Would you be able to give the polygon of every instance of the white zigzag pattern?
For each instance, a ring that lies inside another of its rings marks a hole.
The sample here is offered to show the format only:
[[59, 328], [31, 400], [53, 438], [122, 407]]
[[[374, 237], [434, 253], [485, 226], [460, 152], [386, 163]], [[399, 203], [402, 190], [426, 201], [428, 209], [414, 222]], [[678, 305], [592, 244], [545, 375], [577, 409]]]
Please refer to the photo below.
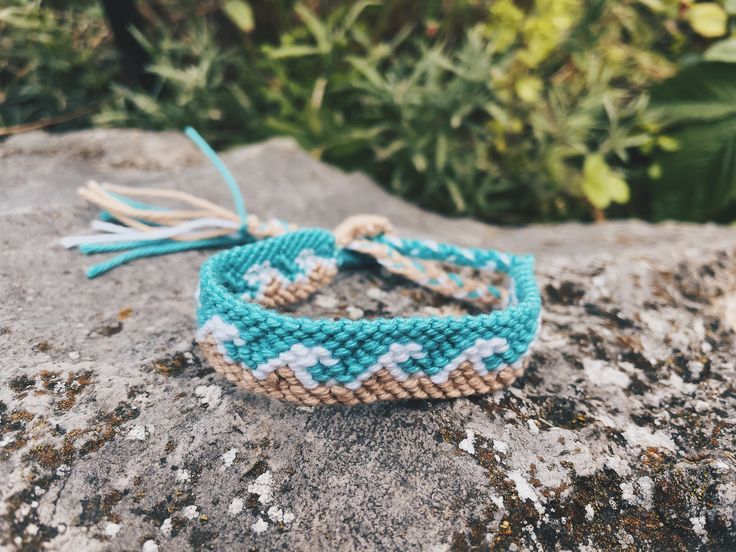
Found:
[[336, 269], [336, 260], [333, 258], [319, 257], [312, 249], [303, 249], [294, 260], [295, 264], [301, 269], [302, 273], [298, 274], [291, 280], [279, 270], [271, 265], [271, 261], [267, 260], [260, 264], [253, 265], [244, 273], [243, 278], [250, 286], [254, 287], [258, 290], [254, 298], [247, 293], [243, 295], [243, 299], [250, 301], [254, 299], [259, 301], [263, 296], [263, 292], [270, 283], [275, 280], [279, 282], [283, 287], [308, 280], [310, 274], [319, 267], [330, 269]]
[[231, 342], [237, 346], [242, 346], [246, 342], [241, 338], [239, 330], [235, 326], [224, 321], [219, 315], [215, 315], [206, 322], [196, 333], [196, 339], [201, 342], [208, 337], [212, 337], [220, 353], [227, 362], [233, 363], [234, 361], [229, 355], [224, 345], [227, 342]]
[[[319, 364], [329, 367], [339, 363], [326, 348], [320, 346], [314, 347], [307, 347], [301, 344], [294, 344], [289, 350], [281, 353], [276, 357], [259, 365], [254, 370], [242, 363], [243, 368], [249, 370], [258, 379], [264, 380], [270, 373], [284, 366], [290, 367], [299, 381], [309, 390], [321, 385], [309, 374], [309, 369]], [[421, 376], [421, 374], [411, 375], [403, 371], [399, 365], [411, 359], [421, 359], [427, 355], [420, 344], [412, 342], [405, 344], [395, 343], [389, 346], [389, 350], [378, 358], [376, 363], [357, 376], [355, 380], [344, 385], [347, 389], [355, 390], [361, 387], [364, 381], [383, 368], [387, 369], [396, 380], [403, 381], [411, 377]], [[452, 360], [439, 372], [429, 377], [434, 384], [442, 384], [448, 381], [449, 375], [464, 362], [469, 362], [480, 376], [489, 374], [483, 359], [508, 351], [510, 345], [506, 339], [498, 337], [487, 339], [478, 338], [473, 345], [464, 350]], [[224, 344], [229, 341], [238, 347], [245, 344], [236, 327], [225, 322], [219, 315], [215, 315], [202, 326], [197, 333], [197, 339], [202, 341], [209, 337], [213, 338], [219, 352], [227, 362], [234, 362], [227, 353]], [[532, 341], [527, 352], [512, 365], [512, 369], [519, 369], [534, 344]], [[341, 385], [334, 379], [329, 379], [324, 385]]]
[[[252, 373], [257, 379], [264, 379], [272, 372], [280, 368], [288, 365], [293, 371], [295, 375], [304, 386], [309, 389], [316, 388], [319, 384], [309, 373], [308, 369], [320, 363], [328, 367], [337, 364], [339, 361], [333, 358], [330, 352], [326, 349], [322, 347], [312, 347], [310, 348], [300, 344], [295, 344], [287, 351], [280, 353], [277, 357], [259, 365]], [[335, 383], [333, 379], [326, 383], [330, 385]]]

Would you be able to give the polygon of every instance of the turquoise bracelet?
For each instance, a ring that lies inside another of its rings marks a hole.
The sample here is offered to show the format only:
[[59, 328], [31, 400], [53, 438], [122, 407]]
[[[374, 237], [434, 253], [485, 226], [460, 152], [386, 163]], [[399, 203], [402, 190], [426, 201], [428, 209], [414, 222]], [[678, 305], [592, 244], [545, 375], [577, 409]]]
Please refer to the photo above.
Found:
[[390, 246], [401, 255], [424, 260], [447, 262], [483, 270], [496, 270], [507, 274], [510, 284], [506, 308], [482, 315], [457, 317], [419, 317], [363, 320], [337, 319], [312, 319], [285, 314], [263, 305], [278, 307], [302, 298], [329, 281], [340, 267], [376, 260], [368, 257], [357, 260], [353, 249], [337, 247], [334, 235], [323, 229], [305, 229], [221, 252], [206, 261], [201, 269], [198, 297], [198, 342], [211, 364], [229, 380], [249, 390], [299, 404], [351, 404], [403, 398], [453, 397], [490, 392], [509, 384], [522, 373], [540, 324], [541, 300], [533, 274], [533, 257], [508, 255], [490, 250], [465, 248], [419, 240], [410, 240], [380, 235], [370, 239]]

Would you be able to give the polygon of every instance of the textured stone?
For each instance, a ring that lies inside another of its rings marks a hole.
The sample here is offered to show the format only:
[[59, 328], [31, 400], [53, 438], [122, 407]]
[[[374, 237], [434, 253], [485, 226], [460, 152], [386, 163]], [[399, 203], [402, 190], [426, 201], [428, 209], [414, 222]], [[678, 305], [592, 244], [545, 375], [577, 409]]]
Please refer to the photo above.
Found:
[[[389, 216], [402, 233], [537, 254], [545, 308], [543, 332], [526, 377], [494, 396], [438, 402], [424, 401], [345, 408], [298, 408], [241, 393], [203, 364], [192, 341], [197, 268], [209, 253], [195, 252], [136, 262], [90, 282], [81, 271], [91, 260], [58, 247], [58, 237], [83, 231], [95, 212], [75, 196], [75, 188], [90, 178], [122, 184], [169, 186], [229, 205], [227, 189], [187, 140], [176, 134], [97, 130], [65, 135], [27, 134], [0, 144], [0, 285], [0, 546], [75, 550], [304, 549], [364, 550], [571, 549], [733, 549], [736, 545], [735, 394], [736, 230], [724, 227], [624, 222], [501, 229], [468, 220], [451, 220], [420, 210], [384, 192], [364, 176], [344, 173], [316, 162], [286, 139], [238, 149], [223, 156], [241, 183], [250, 211], [307, 225], [334, 226], [350, 213], [375, 212]], [[346, 275], [297, 311], [311, 315], [451, 313], [465, 309], [373, 273]]]

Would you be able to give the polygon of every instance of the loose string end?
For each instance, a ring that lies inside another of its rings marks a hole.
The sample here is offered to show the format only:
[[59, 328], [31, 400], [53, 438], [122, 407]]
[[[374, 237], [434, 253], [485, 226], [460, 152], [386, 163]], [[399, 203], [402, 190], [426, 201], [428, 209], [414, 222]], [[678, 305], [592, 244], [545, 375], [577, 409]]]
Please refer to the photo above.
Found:
[[[261, 221], [256, 217], [247, 213], [242, 195], [234, 177], [214, 150], [194, 128], [186, 127], [184, 133], [208, 159], [227, 184], [233, 200], [235, 212], [202, 198], [176, 190], [130, 187], [90, 181], [78, 189], [79, 195], [101, 210], [99, 218], [90, 224], [94, 234], [62, 237], [59, 244], [68, 249], [78, 247], [83, 254], [118, 253], [115, 257], [91, 267], [87, 272], [88, 278], [94, 278], [135, 259], [209, 247], [230, 247], [260, 238], [279, 235], [292, 227], [280, 221]], [[184, 204], [186, 208], [175, 208], [148, 201], [166, 200]]]

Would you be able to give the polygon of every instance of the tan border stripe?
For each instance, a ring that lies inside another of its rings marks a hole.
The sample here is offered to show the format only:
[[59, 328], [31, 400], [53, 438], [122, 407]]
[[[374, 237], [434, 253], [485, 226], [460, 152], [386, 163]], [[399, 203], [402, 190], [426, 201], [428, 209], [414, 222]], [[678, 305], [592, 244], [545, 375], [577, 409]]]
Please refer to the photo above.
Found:
[[526, 359], [520, 369], [514, 369], [509, 367], [481, 376], [476, 372], [471, 363], [465, 362], [450, 374], [447, 382], [443, 384], [435, 384], [427, 377], [411, 377], [403, 381], [398, 381], [385, 369], [380, 370], [364, 382], [360, 388], [354, 391], [339, 385], [328, 386], [320, 385], [312, 389], [306, 388], [296, 377], [292, 369], [288, 367], [279, 368], [262, 380], [255, 378], [250, 371], [237, 364], [225, 361], [212, 340], [199, 341], [200, 347], [205, 357], [217, 372], [223, 375], [231, 382], [248, 391], [269, 396], [276, 399], [302, 405], [332, 405], [336, 404], [351, 405], [362, 403], [415, 398], [420, 399], [432, 398], [437, 399], [453, 398], [478, 394], [491, 393], [509, 385], [522, 375], [527, 364]]

